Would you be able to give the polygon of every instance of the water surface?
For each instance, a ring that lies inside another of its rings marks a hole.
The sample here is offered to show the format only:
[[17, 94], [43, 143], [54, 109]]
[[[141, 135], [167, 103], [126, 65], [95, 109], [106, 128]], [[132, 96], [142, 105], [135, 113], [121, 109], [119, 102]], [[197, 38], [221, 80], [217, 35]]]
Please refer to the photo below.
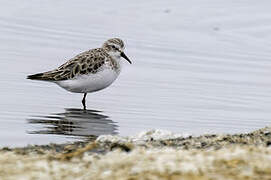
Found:
[[[204, 133], [229, 133], [246, 132], [270, 125], [271, 111], [271, 58], [271, 20], [270, 1], [257, 2], [236, 0], [222, 1], [211, 0], [197, 1], [174, 1], [166, 2], [158, 0], [129, 2], [119, 0], [115, 1], [92, 1], [82, 0], [76, 1], [58, 0], [34, 1], [18, 0], [12, 1], [2, 0], [0, 10], [0, 44], [1, 60], [0, 83], [1, 88], [0, 99], [0, 146], [20, 146], [28, 144], [45, 144], [51, 142], [59, 143], [77, 140], [102, 134], [111, 134], [130, 135], [141, 131], [155, 128], [168, 130], [179, 133], [189, 133], [198, 135]], [[113, 85], [102, 91], [87, 95], [88, 112], [80, 111], [82, 95], [70, 93], [53, 84], [27, 80], [26, 75], [53, 69], [78, 53], [88, 49], [101, 46], [104, 41], [112, 37], [121, 37], [126, 43], [126, 53], [133, 62], [132, 66], [124, 61], [122, 74]]]

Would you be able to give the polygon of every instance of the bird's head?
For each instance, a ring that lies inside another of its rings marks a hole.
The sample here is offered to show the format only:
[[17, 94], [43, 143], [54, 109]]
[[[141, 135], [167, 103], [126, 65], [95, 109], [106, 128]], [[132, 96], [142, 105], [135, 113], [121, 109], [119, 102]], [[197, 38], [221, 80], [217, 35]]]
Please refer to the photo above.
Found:
[[125, 48], [124, 43], [121, 39], [117, 38], [113, 38], [111, 39], [110, 39], [105, 42], [102, 47], [109, 55], [115, 59], [120, 59], [118, 58], [122, 57], [127, 60], [131, 65], [132, 63], [126, 55], [125, 56], [124, 50]]

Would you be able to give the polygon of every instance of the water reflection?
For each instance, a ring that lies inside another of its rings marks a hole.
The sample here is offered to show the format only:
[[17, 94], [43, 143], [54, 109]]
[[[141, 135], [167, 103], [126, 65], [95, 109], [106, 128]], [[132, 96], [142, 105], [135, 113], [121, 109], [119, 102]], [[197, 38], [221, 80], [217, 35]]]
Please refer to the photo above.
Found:
[[28, 119], [27, 118], [28, 123], [42, 125], [41, 129], [33, 131], [27, 132], [30, 134], [55, 134], [68, 136], [79, 137], [95, 137], [104, 134], [117, 134], [117, 125], [107, 116], [102, 114], [102, 111], [93, 110], [89, 110], [75, 109], [70, 108], [66, 109], [64, 113], [55, 113], [45, 116], [34, 116]]

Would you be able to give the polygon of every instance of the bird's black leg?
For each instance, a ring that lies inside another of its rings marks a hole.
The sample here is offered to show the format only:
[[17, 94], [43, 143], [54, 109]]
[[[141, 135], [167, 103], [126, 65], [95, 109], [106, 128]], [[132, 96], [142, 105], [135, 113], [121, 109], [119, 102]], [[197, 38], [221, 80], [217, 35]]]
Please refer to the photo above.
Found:
[[86, 106], [85, 101], [87, 93], [84, 93], [84, 96], [82, 100], [83, 108], [85, 110], [86, 110]]

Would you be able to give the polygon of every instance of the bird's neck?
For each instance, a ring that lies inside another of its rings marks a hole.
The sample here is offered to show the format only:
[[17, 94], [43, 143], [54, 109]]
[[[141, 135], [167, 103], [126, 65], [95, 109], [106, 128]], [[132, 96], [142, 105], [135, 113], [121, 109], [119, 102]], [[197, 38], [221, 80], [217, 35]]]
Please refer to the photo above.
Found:
[[121, 57], [120, 56], [112, 55], [109, 54], [111, 58], [111, 65], [112, 65], [114, 70], [118, 73], [120, 73], [122, 64]]
[[111, 50], [104, 48], [103, 48], [105, 51], [109, 56], [111, 60], [111, 65], [116, 72], [118, 73], [120, 72], [122, 63], [121, 58], [120, 52], [109, 51]]

